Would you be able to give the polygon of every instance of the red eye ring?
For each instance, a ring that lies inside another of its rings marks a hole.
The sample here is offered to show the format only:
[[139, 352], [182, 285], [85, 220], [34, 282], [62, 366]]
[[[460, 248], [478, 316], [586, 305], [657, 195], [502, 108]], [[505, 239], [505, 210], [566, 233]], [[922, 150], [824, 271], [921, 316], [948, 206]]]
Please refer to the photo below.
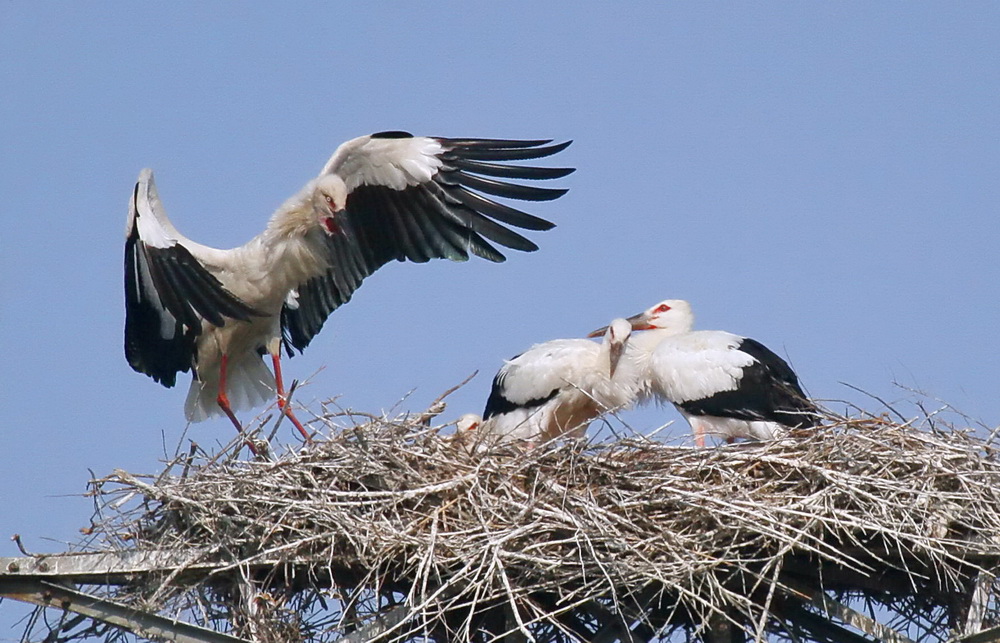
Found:
[[662, 304], [660, 305], [654, 309], [654, 313], [664, 313], [672, 309], [671, 308], [670, 306], [666, 304]]

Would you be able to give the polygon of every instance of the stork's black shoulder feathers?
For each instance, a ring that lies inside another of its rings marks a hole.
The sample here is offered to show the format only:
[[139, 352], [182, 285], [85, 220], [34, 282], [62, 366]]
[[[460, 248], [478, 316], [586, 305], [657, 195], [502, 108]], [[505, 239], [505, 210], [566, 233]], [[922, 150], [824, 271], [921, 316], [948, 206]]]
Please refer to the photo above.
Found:
[[744, 337], [736, 349], [753, 357], [755, 362], [743, 368], [743, 374], [734, 390], [721, 391], [703, 399], [686, 401], [678, 404], [684, 411], [692, 415], [731, 418], [750, 421], [761, 420], [775, 422], [793, 428], [811, 427], [818, 425], [818, 410], [802, 390], [798, 378], [786, 361], [758, 341]]

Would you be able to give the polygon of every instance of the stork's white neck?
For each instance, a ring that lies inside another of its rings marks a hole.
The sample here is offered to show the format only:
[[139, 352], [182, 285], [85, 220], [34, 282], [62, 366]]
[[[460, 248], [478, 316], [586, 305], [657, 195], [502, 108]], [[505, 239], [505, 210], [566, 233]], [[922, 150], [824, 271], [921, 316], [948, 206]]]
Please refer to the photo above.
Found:
[[632, 334], [629, 341], [629, 350], [648, 357], [664, 339], [671, 336], [682, 334], [686, 330], [672, 329], [656, 329], [638, 331]]
[[637, 331], [632, 334], [626, 349], [626, 353], [621, 361], [620, 370], [627, 369], [630, 377], [635, 378], [637, 394], [641, 400], [647, 401], [653, 398], [653, 391], [650, 376], [650, 364], [652, 355], [661, 342], [670, 337], [683, 333], [683, 330], [673, 329], [650, 329], [652, 330]]
[[[612, 371], [612, 360], [616, 367], [622, 357], [622, 352], [627, 346], [632, 333], [630, 324], [627, 320], [619, 318], [612, 321], [604, 335], [599, 350], [597, 363], [606, 375], [610, 376]], [[616, 354], [613, 356], [613, 348]]]
[[284, 239], [304, 236], [318, 224], [313, 204], [313, 196], [315, 189], [315, 180], [308, 183], [297, 193], [285, 201], [274, 213], [269, 221], [266, 233], [277, 239]]
[[238, 296], [249, 304], [263, 310], [279, 307], [290, 291], [328, 268], [323, 239], [324, 232], [314, 223], [310, 225], [302, 208], [295, 208], [291, 200], [272, 215], [267, 228], [244, 245], [233, 250], [230, 269], [240, 275], [239, 281], [226, 285]]

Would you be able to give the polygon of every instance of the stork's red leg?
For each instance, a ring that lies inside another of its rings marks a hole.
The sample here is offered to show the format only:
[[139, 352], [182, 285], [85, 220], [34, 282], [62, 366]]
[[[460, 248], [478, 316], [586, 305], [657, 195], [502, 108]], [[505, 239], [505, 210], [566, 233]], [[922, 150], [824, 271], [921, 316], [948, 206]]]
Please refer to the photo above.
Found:
[[705, 427], [700, 420], [696, 420], [692, 423], [692, 427], [696, 446], [701, 447], [705, 447]]
[[[219, 392], [217, 398], [217, 403], [223, 411], [229, 418], [240, 434], [243, 435], [243, 428], [231, 408], [226, 391], [227, 369], [227, 355], [223, 353], [221, 360], [219, 386]], [[244, 439], [245, 443], [254, 455], [258, 455], [258, 451], [250, 440]]]
[[285, 393], [281, 371], [280, 360], [280, 346], [277, 350], [271, 353], [277, 392], [277, 399], [279, 410], [285, 414], [301, 434], [307, 443], [312, 442], [310, 435], [294, 414], [289, 404]]

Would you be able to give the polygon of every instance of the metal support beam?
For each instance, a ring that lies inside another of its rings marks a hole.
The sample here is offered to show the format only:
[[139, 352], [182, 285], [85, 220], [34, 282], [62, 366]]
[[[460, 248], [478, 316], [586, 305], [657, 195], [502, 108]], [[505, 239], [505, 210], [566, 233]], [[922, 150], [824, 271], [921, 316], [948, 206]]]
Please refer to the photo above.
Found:
[[399, 605], [375, 617], [374, 621], [352, 633], [338, 639], [335, 643], [364, 643], [377, 637], [394, 628], [411, 616], [406, 606]]
[[[828, 617], [835, 618], [885, 643], [915, 643], [914, 641], [885, 625], [861, 613], [830, 597], [822, 591], [813, 592], [806, 588], [795, 583], [787, 582], [785, 584], [794, 592], [822, 611]], [[803, 610], [801, 615], [807, 617], [809, 613]], [[829, 626], [838, 627], [831, 622]]]
[[146, 573], [169, 571], [183, 568], [194, 573], [205, 573], [219, 566], [218, 561], [210, 561], [205, 550], [193, 550], [182, 554], [175, 551], [163, 551], [157, 550], [143, 551], [129, 550], [97, 553], [76, 553], [0, 558], [0, 580], [19, 578], [55, 579], [82, 584], [124, 584]]
[[996, 626], [981, 631], [974, 634], [966, 635], [953, 640], [954, 643], [995, 643], [1000, 642], [1000, 626]]
[[8, 578], [0, 578], [0, 596], [41, 606], [65, 610], [120, 627], [144, 638], [154, 638], [182, 643], [250, 643], [243, 639], [151, 613], [135, 609], [126, 605], [45, 580]]

